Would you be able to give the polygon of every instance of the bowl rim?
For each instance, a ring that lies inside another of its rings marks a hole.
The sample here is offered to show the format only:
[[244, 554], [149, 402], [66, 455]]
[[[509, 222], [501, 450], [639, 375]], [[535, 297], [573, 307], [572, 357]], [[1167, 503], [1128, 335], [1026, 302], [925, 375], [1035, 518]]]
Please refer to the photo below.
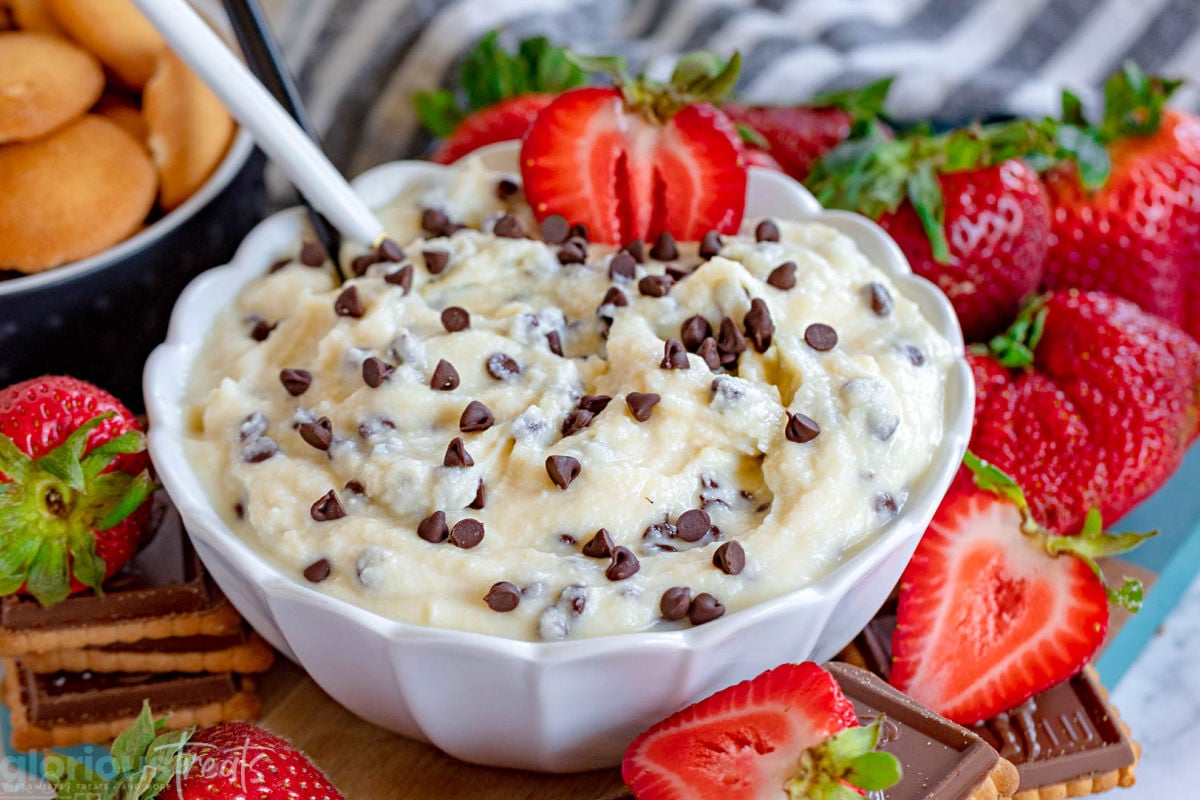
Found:
[[[803, 600], [810, 604], [841, 596], [855, 583], [913, 536], [913, 518], [927, 510], [931, 517], [960, 464], [973, 424], [974, 386], [964, 352], [961, 330], [948, 298], [932, 283], [914, 274], [896, 243], [876, 224], [854, 213], [824, 210], [797, 181], [767, 170], [751, 167], [751, 186], [777, 184], [791, 192], [804, 218], [854, 230], [849, 234], [862, 251], [861, 237], [869, 237], [885, 263], [876, 263], [912, 301], [923, 295], [938, 310], [940, 319], [929, 318], [924, 303], [919, 302], [929, 323], [950, 343], [955, 356], [947, 372], [943, 439], [918, 483], [918, 489], [895, 517], [854, 545], [853, 552], [814, 582], [700, 625], [667, 630], [645, 630], [559, 641], [529, 641], [475, 631], [435, 627], [396, 620], [288, 577], [252, 544], [231, 530], [217, 512], [185, 452], [183, 424], [186, 393], [194, 360], [204, 345], [195, 334], [208, 332], [220, 307], [202, 304], [214, 292], [228, 301], [279, 257], [269, 246], [274, 239], [295, 241], [305, 228], [303, 209], [295, 207], [279, 211], [260, 222], [239, 247], [231, 262], [200, 275], [184, 291], [173, 310], [167, 339], [149, 356], [144, 377], [146, 408], [150, 418], [149, 447], [159, 475], [183, 517], [188, 532], [227, 554], [239, 577], [265, 595], [273, 625], [275, 609], [269, 599], [274, 592], [289, 602], [317, 605], [389, 640], [427, 643], [490, 652], [541, 664], [565, 663], [603, 653], [659, 646], [705, 651], [762, 617], [773, 615]], [[394, 197], [405, 188], [396, 179], [411, 172], [411, 178], [451, 173], [454, 168], [413, 159], [378, 165], [351, 182], [368, 203], [377, 205], [383, 183]], [[487, 147], [481, 154], [489, 166], [508, 163], [508, 171], [516, 172], [516, 149], [513, 142]]]

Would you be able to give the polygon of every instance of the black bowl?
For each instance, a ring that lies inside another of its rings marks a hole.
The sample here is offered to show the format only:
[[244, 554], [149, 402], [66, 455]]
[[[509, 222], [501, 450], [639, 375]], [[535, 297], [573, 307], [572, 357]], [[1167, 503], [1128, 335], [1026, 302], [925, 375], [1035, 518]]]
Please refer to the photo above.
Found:
[[141, 373], [150, 351], [165, 338], [173, 303], [190, 280], [204, 270], [228, 262], [242, 239], [264, 214], [263, 158], [245, 131], [239, 131], [221, 165], [193, 197], [131, 238], [91, 258], [38, 274], [0, 280], [0, 387], [43, 374], [66, 374], [88, 380], [110, 391], [136, 411], [142, 408]]

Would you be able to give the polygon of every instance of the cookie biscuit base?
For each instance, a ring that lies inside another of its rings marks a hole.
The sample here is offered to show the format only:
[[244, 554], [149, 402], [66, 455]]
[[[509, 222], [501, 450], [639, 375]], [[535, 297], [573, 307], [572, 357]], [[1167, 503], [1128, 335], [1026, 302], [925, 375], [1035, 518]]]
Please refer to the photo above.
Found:
[[266, 671], [274, 661], [274, 650], [255, 632], [244, 643], [218, 650], [172, 652], [158, 651], [150, 652], [118, 651], [84, 648], [21, 655], [21, 659], [26, 668], [36, 673], [69, 672], [181, 672], [187, 673], [214, 672], [256, 673]]
[[[70, 747], [86, 743], [103, 743], [112, 740], [135, 722], [135, 715], [117, 719], [46, 728], [32, 724], [29, 720], [22, 696], [16, 669], [10, 661], [5, 664], [3, 679], [3, 701], [9, 707], [12, 732], [10, 741], [13, 748], [22, 751]], [[242, 677], [240, 691], [225, 700], [193, 707], [171, 710], [166, 717], [166, 729], [176, 730], [192, 726], [206, 726], [225, 721], [251, 721], [261, 714], [261, 702], [254, 691], [254, 683], [248, 678]]]
[[137, 618], [94, 624], [41, 629], [26, 629], [16, 630], [0, 627], [0, 656], [11, 657], [48, 652], [61, 649], [72, 650], [93, 646], [135, 642], [140, 640], [203, 635], [233, 635], [241, 629], [242, 621], [237, 611], [225, 597], [212, 608], [196, 612], [161, 617]]

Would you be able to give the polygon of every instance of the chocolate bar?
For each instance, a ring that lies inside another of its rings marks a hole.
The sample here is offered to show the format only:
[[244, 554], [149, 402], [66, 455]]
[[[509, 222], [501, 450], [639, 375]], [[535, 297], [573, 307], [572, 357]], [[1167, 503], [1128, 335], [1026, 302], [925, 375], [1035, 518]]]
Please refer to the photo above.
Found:
[[1009, 796], [1017, 789], [1017, 771], [977, 734], [934, 713], [887, 684], [871, 672], [849, 664], [832, 662], [825, 665], [853, 704], [861, 724], [869, 724], [880, 716], [884, 716], [879, 749], [892, 754], [901, 762], [903, 774], [900, 782], [883, 793], [886, 800], [921, 800], [926, 797], [941, 800], [965, 800], [972, 798]]
[[[1018, 768], [1021, 792], [1063, 783], [1093, 781], [1097, 786], [1091, 791], [1132, 783], [1132, 768], [1137, 762], [1136, 747], [1124, 729], [1092, 670], [1086, 669], [1080, 674], [1035, 696], [1021, 706], [973, 726], [972, 730]], [[895, 606], [889, 603], [868, 625], [855, 641], [853, 647], [867, 669], [885, 678], [890, 674], [892, 635], [896, 627]]]

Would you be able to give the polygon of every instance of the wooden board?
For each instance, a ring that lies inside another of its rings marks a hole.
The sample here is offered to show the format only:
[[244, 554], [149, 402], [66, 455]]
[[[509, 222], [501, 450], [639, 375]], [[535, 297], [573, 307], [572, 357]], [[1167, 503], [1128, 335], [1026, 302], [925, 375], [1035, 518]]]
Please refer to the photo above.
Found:
[[432, 747], [383, 730], [356, 717], [333, 701], [298, 667], [282, 658], [260, 682], [265, 711], [259, 723], [287, 738], [311, 757], [349, 800], [608, 800], [622, 793], [622, 783], [617, 769], [567, 775], [549, 775], [468, 765], [446, 755]]

